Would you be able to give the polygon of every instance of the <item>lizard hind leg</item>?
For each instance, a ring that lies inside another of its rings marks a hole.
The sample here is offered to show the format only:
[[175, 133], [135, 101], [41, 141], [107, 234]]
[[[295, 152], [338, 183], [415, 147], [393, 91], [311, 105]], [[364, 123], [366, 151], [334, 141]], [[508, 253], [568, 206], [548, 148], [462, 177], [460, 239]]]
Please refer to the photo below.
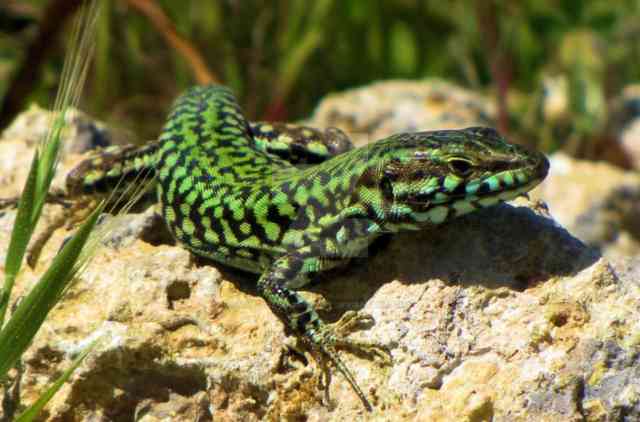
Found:
[[26, 257], [26, 261], [30, 268], [35, 268], [42, 252], [47, 243], [53, 235], [56, 230], [64, 226], [71, 227], [79, 223], [89, 216], [96, 206], [98, 202], [94, 199], [87, 198], [81, 201], [78, 201], [70, 206], [63, 209], [62, 213], [48, 223], [45, 227], [34, 239], [30, 247]]
[[[308, 279], [309, 274], [317, 270], [321, 260], [314, 258], [305, 258], [289, 255], [285, 255], [274, 262], [271, 268], [261, 276], [258, 282], [258, 291], [278, 317], [293, 331], [309, 343], [315, 351], [319, 352], [323, 358], [327, 358], [346, 379], [367, 410], [372, 410], [371, 405], [349, 369], [342, 361], [337, 352], [337, 347], [383, 356], [381, 349], [387, 350], [379, 344], [347, 339], [345, 335], [363, 322], [371, 323], [372, 318], [365, 314], [353, 312], [347, 312], [343, 318], [334, 325], [326, 324], [317, 313], [315, 309], [296, 292], [290, 289], [288, 285], [300, 286], [304, 284], [301, 280]], [[388, 354], [385, 360], [389, 361]]]

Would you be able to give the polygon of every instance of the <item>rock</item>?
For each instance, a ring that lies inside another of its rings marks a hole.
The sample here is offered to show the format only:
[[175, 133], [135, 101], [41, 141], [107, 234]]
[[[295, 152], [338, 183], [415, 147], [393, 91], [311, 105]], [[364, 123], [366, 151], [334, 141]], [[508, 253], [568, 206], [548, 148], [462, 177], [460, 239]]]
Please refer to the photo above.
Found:
[[640, 84], [635, 84], [625, 87], [621, 95], [612, 101], [612, 107], [613, 111], [611, 119], [609, 123], [609, 130], [623, 152], [627, 163], [630, 168], [640, 169]]
[[[132, 135], [124, 130], [111, 128], [92, 118], [82, 111], [75, 109], [69, 109], [66, 118], [66, 125], [62, 139], [65, 148], [64, 153], [82, 153], [96, 148], [108, 146], [114, 144], [125, 144], [132, 139]], [[29, 146], [33, 146], [39, 143], [46, 134], [50, 124], [56, 115], [33, 104], [28, 110], [20, 114], [2, 133], [0, 140], [22, 139]]]
[[621, 133], [619, 138], [622, 149], [627, 153], [627, 157], [631, 162], [631, 168], [640, 169], [640, 119], [635, 119], [627, 125], [622, 133]]
[[[33, 157], [33, 148], [41, 142], [46, 134], [49, 125], [55, 117], [54, 113], [41, 108], [33, 104], [28, 110], [20, 114], [0, 135], [0, 190], [2, 198], [15, 197], [21, 192]], [[75, 166], [81, 158], [81, 154], [94, 149], [108, 146], [114, 144], [125, 144], [135, 138], [124, 130], [109, 128], [104, 124], [93, 119], [85, 113], [75, 109], [70, 109], [67, 114], [65, 128], [62, 135], [63, 154], [67, 155], [53, 182], [54, 188], [61, 189], [64, 185], [64, 179], [69, 170]]]
[[[108, 237], [88, 268], [51, 314], [23, 359], [22, 401], [29, 405], [87, 343], [98, 337], [102, 341], [45, 410], [47, 420], [333, 420], [530, 421], [635, 420], [640, 418], [640, 340], [637, 313], [640, 302], [640, 259], [608, 261], [526, 200], [478, 212], [441, 227], [396, 236], [385, 249], [342, 270], [320, 275], [320, 282], [302, 292], [328, 321], [335, 321], [348, 310], [368, 312], [375, 318], [375, 324], [351, 335], [355, 338], [378, 341], [388, 346], [394, 362], [388, 367], [369, 357], [340, 352], [375, 409], [368, 415], [343, 377], [334, 371], [327, 389], [320, 365], [308, 352], [293, 352], [289, 346], [303, 346], [286, 334], [281, 323], [255, 293], [255, 277], [193, 258], [185, 249], [162, 241], [163, 224], [150, 212], [107, 220], [118, 221], [119, 231]], [[70, 232], [63, 228], [53, 233], [35, 270], [24, 268], [12, 297], [23, 295], [36, 281]], [[0, 239], [7, 239], [14, 212], [0, 213]], [[45, 206], [45, 215], [56, 211], [56, 206]], [[4, 240], [0, 242], [0, 256], [7, 250]]]
[[443, 81], [433, 79], [420, 82], [401, 80], [378, 82], [364, 87], [330, 95], [321, 101], [308, 123], [314, 126], [325, 127], [334, 126], [343, 130], [352, 137], [357, 146], [401, 132], [414, 132], [420, 130], [451, 129], [473, 126], [494, 126], [494, 107], [488, 100], [477, 94]]
[[555, 219], [577, 237], [589, 245], [599, 248], [605, 255], [611, 258], [640, 255], [640, 174], [623, 170], [610, 164], [575, 159], [561, 153], [557, 153], [550, 157], [550, 171], [544, 183], [532, 193], [533, 197], [545, 199]]

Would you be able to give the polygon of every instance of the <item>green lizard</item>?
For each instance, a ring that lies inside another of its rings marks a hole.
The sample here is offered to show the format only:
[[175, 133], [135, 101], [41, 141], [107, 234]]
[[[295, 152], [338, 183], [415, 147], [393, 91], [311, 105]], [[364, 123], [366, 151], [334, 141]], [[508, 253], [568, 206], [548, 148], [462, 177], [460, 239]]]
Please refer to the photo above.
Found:
[[353, 322], [368, 320], [368, 315], [350, 312], [334, 326], [326, 324], [311, 306], [295, 290], [305, 285], [314, 274], [337, 266], [362, 253], [373, 240], [384, 234], [445, 223], [453, 218], [514, 198], [527, 192], [544, 179], [548, 170], [548, 162], [544, 155], [505, 142], [495, 130], [481, 127], [453, 130], [398, 134], [354, 150], [348, 138], [336, 128], [321, 132], [312, 128], [282, 124], [248, 124], [230, 91], [221, 86], [193, 87], [177, 100], [158, 141], [145, 146], [112, 148], [80, 164], [67, 178], [67, 195], [92, 194], [111, 191], [123, 180], [132, 182], [142, 171], [152, 174], [163, 216], [171, 232], [180, 243], [194, 253], [227, 265], [260, 274], [256, 289], [283, 323], [328, 358], [345, 377], [367, 408], [371, 408], [364, 394], [336, 352], [337, 347], [360, 348], [374, 353], [378, 345], [346, 339], [344, 335]]

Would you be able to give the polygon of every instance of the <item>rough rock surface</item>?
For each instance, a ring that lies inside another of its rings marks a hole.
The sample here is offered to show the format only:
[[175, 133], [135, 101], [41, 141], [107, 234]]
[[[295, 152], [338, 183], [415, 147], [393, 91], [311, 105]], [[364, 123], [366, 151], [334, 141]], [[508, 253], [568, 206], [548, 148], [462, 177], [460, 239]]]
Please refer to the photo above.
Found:
[[[379, 341], [389, 347], [394, 362], [391, 366], [343, 351], [342, 356], [375, 407], [368, 415], [344, 379], [334, 373], [327, 388], [319, 363], [307, 352], [293, 352], [289, 346], [297, 344], [253, 290], [255, 278], [193, 257], [181, 247], [172, 245], [153, 211], [121, 217], [121, 229], [104, 245], [89, 268], [51, 315], [26, 355], [21, 400], [29, 404], [90, 340], [102, 335], [101, 343], [47, 408], [46, 419], [55, 421], [78, 420], [314, 420], [549, 421], [579, 421], [640, 420], [640, 258], [606, 260], [555, 222], [543, 209], [523, 200], [511, 205], [502, 205], [423, 232], [397, 235], [384, 249], [344, 270], [322, 275], [321, 281], [304, 293], [328, 320], [335, 321], [347, 310], [369, 312], [376, 324], [352, 335], [357, 338]], [[16, 287], [16, 298], [34, 284], [69, 232], [62, 228], [54, 233], [34, 270], [25, 267]], [[4, 253], [15, 211], [0, 212], [0, 258]], [[14, 178], [0, 180], [0, 198], [14, 194]], [[0, 140], [0, 148], [25, 142], [18, 137]], [[0, 154], [0, 165], [9, 172], [14, 164]], [[46, 206], [47, 217], [60, 211], [58, 206]]]
[[453, 129], [475, 126], [494, 126], [494, 106], [485, 98], [477, 94], [441, 80], [432, 79], [424, 81], [395, 80], [378, 82], [370, 85], [327, 96], [318, 106], [309, 122], [312, 125], [321, 127], [332, 126], [338, 127], [349, 134], [358, 146], [400, 132], [414, 132], [420, 130]]
[[550, 171], [545, 182], [534, 192], [534, 196], [545, 200], [554, 218], [574, 235], [589, 245], [600, 249], [605, 256], [612, 258], [621, 258], [627, 256], [640, 256], [640, 173], [624, 171], [619, 168], [603, 162], [594, 162], [575, 159], [561, 153], [556, 153], [550, 157]]
[[[32, 158], [34, 149], [47, 133], [47, 128], [54, 118], [54, 114], [33, 104], [29, 109], [19, 115], [0, 135], [0, 189], [2, 189], [2, 197], [14, 197], [21, 192]], [[135, 138], [124, 130], [111, 128], [76, 109], [71, 109], [67, 112], [65, 128], [62, 133], [63, 153], [67, 156], [53, 183], [54, 187], [60, 188], [64, 187], [64, 178], [67, 171], [77, 164], [81, 154], [91, 150], [115, 144], [124, 144], [132, 142]]]
[[621, 150], [625, 155], [626, 162], [631, 168], [640, 169], [640, 84], [633, 84], [624, 88], [620, 96], [615, 99], [612, 103], [612, 107], [614, 111], [613, 117], [609, 123], [609, 130], [618, 143]]
[[627, 154], [633, 168], [640, 169], [640, 118], [636, 118], [625, 127], [623, 132], [620, 134], [619, 139], [622, 148]]
[[[74, 109], [69, 109], [66, 118], [67, 127], [63, 135], [63, 141], [73, 141], [65, 142], [66, 148], [65, 153], [81, 153], [99, 147], [103, 147], [114, 144], [121, 144], [131, 142], [132, 134], [124, 130], [108, 127], [103, 123], [96, 120], [81, 111]], [[37, 144], [47, 132], [48, 123], [52, 121], [55, 114], [32, 104], [29, 109], [19, 115], [2, 133], [2, 139], [20, 139], [29, 146]]]

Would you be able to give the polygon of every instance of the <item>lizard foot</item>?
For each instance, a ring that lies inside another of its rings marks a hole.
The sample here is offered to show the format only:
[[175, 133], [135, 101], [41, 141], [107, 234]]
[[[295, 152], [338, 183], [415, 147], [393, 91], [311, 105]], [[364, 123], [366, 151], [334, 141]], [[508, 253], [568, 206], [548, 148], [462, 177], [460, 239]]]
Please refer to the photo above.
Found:
[[373, 317], [369, 314], [355, 311], [347, 311], [338, 322], [332, 325], [334, 336], [333, 344], [335, 347], [348, 349], [356, 354], [364, 353], [364, 354], [375, 357], [381, 360], [383, 365], [391, 365], [392, 362], [390, 352], [386, 346], [375, 342], [348, 339], [347, 336], [352, 333], [360, 330], [364, 327], [369, 327], [373, 325], [374, 321]]
[[[52, 189], [52, 191], [47, 193], [45, 200], [46, 203], [62, 205], [65, 208], [70, 208], [73, 204], [70, 200], [66, 199], [64, 192], [60, 191], [61, 190]], [[5, 198], [0, 198], [0, 210], [14, 208], [18, 208], [20, 202], [21, 196]]]
[[[373, 356], [382, 360], [383, 364], [387, 365], [391, 364], [391, 357], [389, 351], [385, 346], [375, 342], [356, 340], [350, 339], [346, 337], [349, 333], [361, 329], [363, 325], [369, 326], [373, 323], [373, 319], [370, 315], [353, 311], [348, 311], [339, 321], [331, 325], [323, 325], [320, 329], [319, 335], [314, 343], [318, 345], [321, 352], [336, 368], [346, 379], [360, 399], [367, 410], [371, 411], [372, 407], [365, 395], [358, 385], [354, 377], [350, 371], [340, 358], [336, 349], [341, 348], [347, 349], [352, 353], [359, 355]], [[327, 378], [327, 386], [330, 382], [330, 372], [325, 371]], [[321, 365], [325, 366], [322, 358]]]
[[13, 198], [0, 198], [0, 209], [13, 208], [17, 208], [19, 201], [19, 197], [15, 197]]

